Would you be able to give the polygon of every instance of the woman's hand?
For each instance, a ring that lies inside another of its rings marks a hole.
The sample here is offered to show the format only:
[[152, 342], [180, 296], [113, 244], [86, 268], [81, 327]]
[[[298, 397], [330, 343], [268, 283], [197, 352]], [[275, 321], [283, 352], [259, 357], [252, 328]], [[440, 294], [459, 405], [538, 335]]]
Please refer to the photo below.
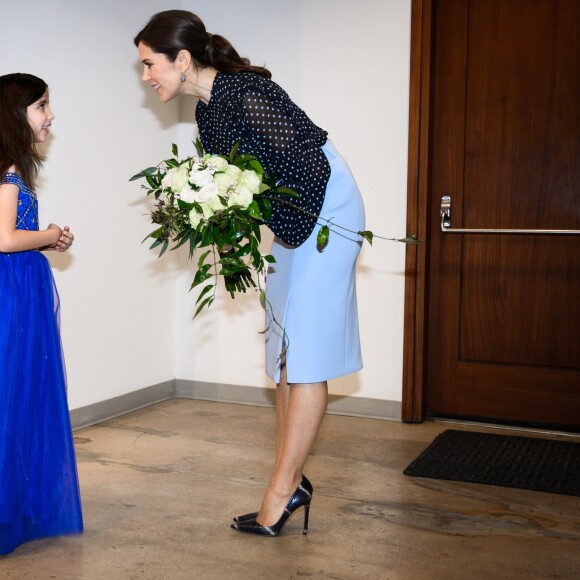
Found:
[[61, 230], [61, 234], [55, 245], [55, 250], [60, 252], [64, 252], [68, 250], [71, 246], [74, 240], [74, 236], [70, 230], [70, 226], [66, 226]]

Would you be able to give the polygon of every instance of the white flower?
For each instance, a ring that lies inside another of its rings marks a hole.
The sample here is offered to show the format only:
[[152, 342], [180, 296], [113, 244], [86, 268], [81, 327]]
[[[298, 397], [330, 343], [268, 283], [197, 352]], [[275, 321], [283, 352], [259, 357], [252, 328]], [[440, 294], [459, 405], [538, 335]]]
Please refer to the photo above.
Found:
[[215, 212], [225, 209], [227, 207], [222, 200], [222, 198], [218, 195], [216, 195], [207, 202], [207, 205]]
[[198, 212], [194, 207], [190, 212], [189, 215], [189, 220], [192, 228], [197, 228], [203, 217], [203, 215]]
[[179, 193], [187, 182], [188, 180], [188, 170], [185, 165], [181, 165], [177, 167], [170, 168], [165, 176], [162, 181], [163, 188], [171, 188], [174, 193]]
[[247, 208], [253, 200], [253, 195], [251, 190], [247, 186], [243, 184], [239, 184], [236, 188], [231, 194], [228, 200], [228, 207], [239, 206], [243, 209]]
[[223, 196], [227, 194], [230, 188], [232, 188], [238, 182], [231, 175], [224, 173], [215, 173], [213, 180], [216, 185], [218, 189], [219, 194]]
[[196, 191], [187, 183], [179, 193], [179, 198], [185, 202], [190, 203], [197, 201], [196, 196], [198, 192]]
[[241, 169], [234, 165], [228, 165], [226, 169], [225, 168], [225, 173], [230, 176], [237, 181], [240, 177], [242, 173]]
[[222, 157], [215, 155], [208, 159], [206, 164], [208, 168], [214, 172], [218, 172], [223, 171], [228, 167], [228, 161]]
[[203, 213], [203, 218], [207, 220], [208, 219], [213, 216], [215, 212], [214, 211], [208, 203], [201, 203], [200, 205], [202, 209]]
[[218, 195], [218, 187], [215, 183], [210, 181], [210, 182], [204, 185], [200, 190], [196, 191], [194, 197], [194, 201], [199, 202], [206, 202], [210, 200]]
[[253, 194], [258, 194], [261, 182], [261, 176], [252, 170], [243, 170], [241, 177], [240, 182], [248, 187]]
[[212, 172], [208, 169], [198, 169], [195, 165], [189, 173], [189, 181], [193, 184], [199, 187], [202, 187], [211, 182], [212, 178]]

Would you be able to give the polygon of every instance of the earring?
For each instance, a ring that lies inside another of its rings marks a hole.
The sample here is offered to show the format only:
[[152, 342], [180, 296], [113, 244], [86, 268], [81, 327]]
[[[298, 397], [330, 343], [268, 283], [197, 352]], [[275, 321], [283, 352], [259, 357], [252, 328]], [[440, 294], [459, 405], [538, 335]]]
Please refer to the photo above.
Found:
[[184, 73], [182, 73], [179, 78], [181, 82], [185, 82], [186, 78]]

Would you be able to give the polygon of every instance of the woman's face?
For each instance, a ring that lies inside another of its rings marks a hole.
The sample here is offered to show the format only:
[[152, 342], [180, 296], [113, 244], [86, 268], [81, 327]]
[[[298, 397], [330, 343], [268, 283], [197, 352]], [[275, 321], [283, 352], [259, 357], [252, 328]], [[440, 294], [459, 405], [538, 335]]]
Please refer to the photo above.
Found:
[[179, 95], [181, 86], [180, 76], [181, 72], [175, 63], [170, 62], [164, 54], [155, 52], [149, 47], [141, 42], [138, 47], [140, 59], [144, 66], [143, 72], [141, 80], [151, 85], [158, 94], [161, 101], [165, 103]]
[[41, 98], [29, 106], [27, 108], [27, 117], [34, 134], [36, 143], [40, 143], [46, 141], [52, 121], [55, 117], [49, 107], [49, 95], [47, 90]]

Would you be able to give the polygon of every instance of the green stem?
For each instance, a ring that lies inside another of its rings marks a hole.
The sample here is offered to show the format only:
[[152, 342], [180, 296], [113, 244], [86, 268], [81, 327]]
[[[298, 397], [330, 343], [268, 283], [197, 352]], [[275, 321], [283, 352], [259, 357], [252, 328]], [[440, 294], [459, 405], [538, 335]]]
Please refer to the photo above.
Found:
[[[365, 239], [367, 239], [363, 231], [355, 231], [335, 223], [330, 219], [322, 217], [300, 207], [287, 200], [276, 197], [273, 197], [269, 195], [264, 195], [262, 196], [274, 202], [282, 203], [305, 214], [318, 220], [321, 220], [335, 227], [360, 236]], [[399, 238], [392, 238], [376, 235], [373, 232], [372, 237], [390, 241], [405, 243], [418, 244], [421, 240], [417, 240], [414, 234], [413, 234], [407, 238], [397, 239]]]

